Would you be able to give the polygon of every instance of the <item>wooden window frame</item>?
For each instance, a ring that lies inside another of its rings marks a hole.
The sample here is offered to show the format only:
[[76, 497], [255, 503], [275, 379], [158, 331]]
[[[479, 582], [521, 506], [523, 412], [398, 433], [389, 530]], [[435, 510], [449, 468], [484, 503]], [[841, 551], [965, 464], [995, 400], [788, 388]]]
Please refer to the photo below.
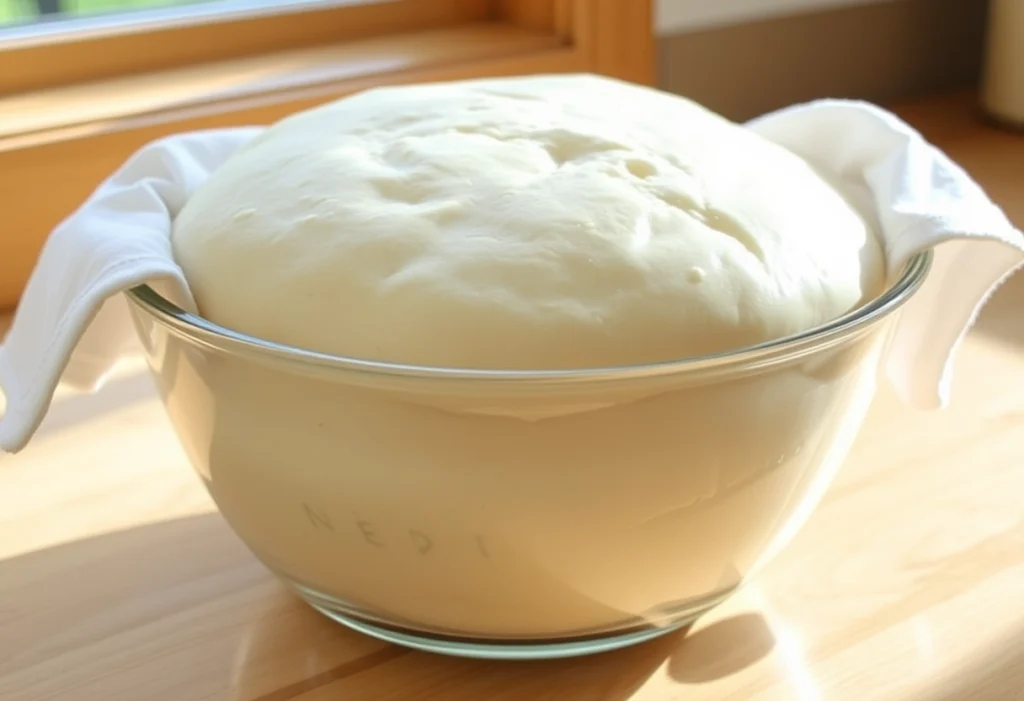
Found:
[[655, 77], [651, 0], [394, 0], [388, 3], [347, 5], [209, 19], [132, 25], [77, 34], [62, 42], [9, 42], [0, 48], [0, 310], [15, 306], [47, 234], [138, 147], [164, 135], [200, 129], [272, 122], [294, 112], [376, 85], [533, 73], [592, 72], [650, 85]]

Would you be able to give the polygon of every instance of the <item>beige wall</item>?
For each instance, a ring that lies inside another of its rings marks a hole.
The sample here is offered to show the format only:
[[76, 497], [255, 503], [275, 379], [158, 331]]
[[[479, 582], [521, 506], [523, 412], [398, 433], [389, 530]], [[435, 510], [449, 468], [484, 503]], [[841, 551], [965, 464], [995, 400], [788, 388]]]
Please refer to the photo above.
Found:
[[660, 86], [697, 100], [734, 119], [745, 119], [782, 106], [819, 97], [847, 97], [881, 101], [924, 93], [972, 86], [977, 84], [983, 52], [986, 3], [982, 0], [903, 0], [815, 12], [660, 36], [658, 63]]
[[749, 21], [794, 15], [836, 8], [884, 2], [899, 2], [904, 0], [653, 0], [655, 11], [655, 25], [658, 32], [663, 34], [678, 33], [688, 30], [733, 24]]

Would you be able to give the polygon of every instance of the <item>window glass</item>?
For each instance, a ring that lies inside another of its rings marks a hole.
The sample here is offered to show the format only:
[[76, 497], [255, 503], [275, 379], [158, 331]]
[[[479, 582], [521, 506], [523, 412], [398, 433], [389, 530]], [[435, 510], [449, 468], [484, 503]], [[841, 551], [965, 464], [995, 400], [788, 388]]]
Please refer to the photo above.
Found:
[[[145, 15], [154, 15], [170, 17], [177, 15], [193, 16], [198, 14], [279, 8], [283, 5], [347, 4], [345, 0], [338, 2], [307, 0], [0, 0], [0, 29], [30, 31], [34, 29], [51, 28], [54, 22], [66, 23], [86, 19], [123, 23]], [[373, 1], [369, 0], [347, 0], [348, 3]]]

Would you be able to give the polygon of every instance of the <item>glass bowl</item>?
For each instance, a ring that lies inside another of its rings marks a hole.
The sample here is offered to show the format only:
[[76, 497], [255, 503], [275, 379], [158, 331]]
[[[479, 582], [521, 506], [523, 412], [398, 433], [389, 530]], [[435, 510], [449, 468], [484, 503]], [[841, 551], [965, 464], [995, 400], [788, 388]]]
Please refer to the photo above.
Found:
[[175, 432], [226, 521], [264, 564], [320, 612], [366, 634], [433, 652], [492, 658], [542, 658], [597, 652], [636, 643], [687, 625], [728, 596], [778, 552], [807, 519], [850, 449], [874, 395], [879, 362], [901, 306], [918, 290], [929, 269], [930, 255], [915, 257], [885, 293], [845, 317], [796, 336], [723, 354], [643, 366], [544, 372], [482, 371], [406, 366], [326, 355], [251, 338], [180, 310], [146, 286], [128, 293], [132, 316]]

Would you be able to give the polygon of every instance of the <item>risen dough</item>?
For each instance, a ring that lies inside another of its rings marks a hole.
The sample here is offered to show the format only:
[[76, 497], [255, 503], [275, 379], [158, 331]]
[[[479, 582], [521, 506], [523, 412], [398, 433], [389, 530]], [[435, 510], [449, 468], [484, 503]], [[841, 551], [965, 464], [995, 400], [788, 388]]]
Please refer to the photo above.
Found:
[[880, 245], [860, 215], [803, 159], [681, 97], [603, 78], [577, 75], [484, 80], [374, 90], [287, 118], [247, 145], [198, 189], [176, 219], [172, 245], [204, 317], [218, 323], [269, 340], [346, 356], [436, 366], [504, 369], [561, 369], [664, 361], [754, 344], [808, 329], [844, 314], [880, 290], [885, 270]]

